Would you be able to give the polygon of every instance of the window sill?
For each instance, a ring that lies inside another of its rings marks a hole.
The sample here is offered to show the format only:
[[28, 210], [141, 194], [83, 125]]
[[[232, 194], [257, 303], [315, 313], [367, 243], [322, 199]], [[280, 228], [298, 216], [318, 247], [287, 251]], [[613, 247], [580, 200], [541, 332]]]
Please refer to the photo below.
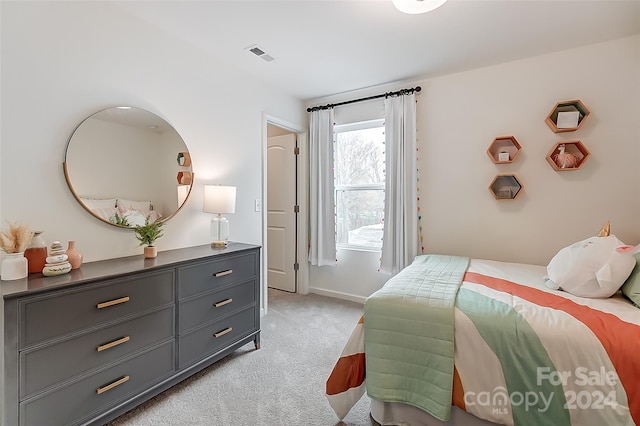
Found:
[[374, 252], [381, 253], [381, 248], [376, 248], [364, 246], [346, 245], [341, 245], [343, 244], [339, 245], [336, 245], [336, 249], [339, 250], [357, 251], [370, 252]]

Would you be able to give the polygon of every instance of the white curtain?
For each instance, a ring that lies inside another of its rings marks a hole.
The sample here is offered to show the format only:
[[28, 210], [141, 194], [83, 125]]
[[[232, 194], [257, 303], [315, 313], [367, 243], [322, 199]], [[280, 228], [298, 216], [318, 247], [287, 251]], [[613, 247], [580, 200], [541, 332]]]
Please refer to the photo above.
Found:
[[311, 111], [310, 124], [310, 242], [309, 259], [312, 265], [321, 266], [325, 265], [336, 266], [335, 217], [334, 184], [333, 109]]
[[420, 244], [418, 224], [417, 187], [416, 116], [416, 102], [415, 93], [385, 98], [385, 159], [386, 163], [383, 243], [380, 267], [380, 271], [389, 274], [395, 274], [412, 262], [414, 258], [420, 251]]

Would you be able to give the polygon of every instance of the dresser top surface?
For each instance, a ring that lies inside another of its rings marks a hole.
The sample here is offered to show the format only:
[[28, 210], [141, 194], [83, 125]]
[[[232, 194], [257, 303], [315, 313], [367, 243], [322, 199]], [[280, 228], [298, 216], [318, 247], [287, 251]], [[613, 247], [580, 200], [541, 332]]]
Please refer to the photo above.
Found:
[[142, 254], [138, 255], [92, 262], [84, 263], [77, 269], [63, 275], [46, 277], [41, 274], [33, 274], [26, 278], [18, 280], [0, 282], [0, 294], [6, 299], [18, 297], [74, 286], [99, 280], [113, 278], [133, 273], [147, 272], [158, 269], [177, 266], [181, 264], [219, 256], [223, 257], [245, 251], [259, 249], [260, 246], [242, 243], [230, 242], [227, 248], [213, 248], [209, 245], [205, 245], [158, 252], [157, 258], [145, 259]]

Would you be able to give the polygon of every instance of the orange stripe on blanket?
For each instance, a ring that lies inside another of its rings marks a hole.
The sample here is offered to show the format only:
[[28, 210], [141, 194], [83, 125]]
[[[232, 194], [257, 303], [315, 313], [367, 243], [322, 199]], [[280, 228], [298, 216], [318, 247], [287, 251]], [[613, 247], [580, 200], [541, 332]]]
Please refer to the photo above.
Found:
[[326, 395], [334, 395], [344, 392], [351, 388], [359, 387], [365, 380], [365, 353], [357, 353], [352, 355], [340, 357], [326, 383]]
[[[519, 297], [541, 306], [563, 311], [580, 321], [588, 327], [600, 341], [606, 351], [627, 394], [630, 412], [636, 424], [640, 424], [640, 386], [637, 382], [640, 375], [640, 364], [637, 360], [640, 353], [640, 326], [623, 321], [612, 314], [595, 310], [589, 307], [581, 305], [563, 297], [505, 280], [471, 272], [466, 272], [463, 280], [478, 284]], [[620, 342], [624, 342], [625, 349], [623, 352]]]
[[465, 411], [466, 411], [466, 405], [464, 401], [464, 390], [459, 374], [457, 370], [454, 365], [453, 384], [452, 404]]

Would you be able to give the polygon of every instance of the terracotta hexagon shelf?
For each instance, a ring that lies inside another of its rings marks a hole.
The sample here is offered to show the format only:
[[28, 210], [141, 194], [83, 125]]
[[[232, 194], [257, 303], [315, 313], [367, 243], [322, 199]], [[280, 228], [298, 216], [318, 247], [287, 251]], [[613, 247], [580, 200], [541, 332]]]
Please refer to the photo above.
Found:
[[178, 165], [183, 167], [187, 167], [191, 166], [191, 160], [190, 153], [188, 152], [179, 152], [177, 156], [177, 161]]
[[549, 152], [546, 159], [553, 169], [557, 171], [568, 171], [580, 169], [588, 158], [590, 153], [580, 140], [573, 140], [569, 141], [563, 141], [557, 142]]
[[589, 109], [579, 100], [566, 100], [557, 103], [546, 118], [545, 122], [554, 133], [572, 132], [579, 129], [590, 114]]
[[192, 173], [188, 171], [179, 171], [177, 174], [177, 180], [178, 184], [183, 185], [190, 185], [192, 182]]
[[495, 138], [488, 148], [487, 153], [493, 162], [493, 163], [498, 164], [510, 163], [514, 161], [522, 149], [516, 138], [513, 136], [500, 136]]
[[517, 198], [523, 190], [524, 187], [519, 178], [513, 174], [500, 174], [495, 176], [489, 187], [489, 188], [495, 199], [500, 201], [513, 200]]

